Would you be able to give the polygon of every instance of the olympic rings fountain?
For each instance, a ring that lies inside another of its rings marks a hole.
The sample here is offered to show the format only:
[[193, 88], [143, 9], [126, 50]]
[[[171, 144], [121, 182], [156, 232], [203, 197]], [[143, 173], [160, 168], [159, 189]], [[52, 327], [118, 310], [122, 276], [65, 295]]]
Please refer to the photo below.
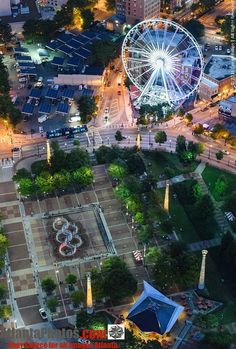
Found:
[[77, 225], [74, 223], [69, 222], [66, 218], [62, 217], [56, 217], [53, 223], [53, 228], [55, 232], [56, 230], [56, 235], [55, 240], [60, 244], [59, 247], [59, 253], [64, 257], [69, 257], [73, 256], [82, 244], [83, 243], [81, 238], [79, 234]]

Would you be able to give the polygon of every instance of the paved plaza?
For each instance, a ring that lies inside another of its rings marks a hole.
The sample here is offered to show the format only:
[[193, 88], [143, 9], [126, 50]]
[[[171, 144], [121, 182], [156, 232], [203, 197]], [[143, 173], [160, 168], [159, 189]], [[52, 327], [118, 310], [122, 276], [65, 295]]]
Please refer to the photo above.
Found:
[[[72, 315], [78, 310], [73, 307], [70, 298], [70, 291], [64, 280], [69, 273], [77, 274], [78, 279], [75, 289], [86, 292], [86, 273], [92, 269], [101, 267], [102, 258], [110, 254], [100, 230], [95, 210], [99, 210], [113, 245], [115, 253], [121, 256], [128, 265], [131, 271], [138, 280], [138, 285], [141, 291], [143, 279], [148, 280], [148, 276], [144, 267], [135, 265], [132, 255], [132, 251], [138, 248], [137, 239], [131, 228], [130, 217], [123, 213], [120, 202], [115, 198], [112, 186], [104, 165], [93, 166], [94, 182], [85, 192], [69, 194], [56, 197], [51, 197], [33, 201], [26, 200], [22, 201], [18, 200], [13, 182], [0, 183], [0, 209], [3, 219], [4, 228], [9, 240], [9, 246], [8, 250], [9, 262], [8, 269], [12, 279], [11, 286], [11, 294], [14, 307], [14, 314], [19, 326], [35, 324], [42, 321], [38, 312], [39, 307], [46, 305], [46, 295], [40, 287], [42, 279], [49, 276], [58, 284], [54, 294], [58, 301], [56, 312], [52, 314], [52, 319], [57, 319]], [[53, 243], [52, 237], [55, 233], [52, 226], [54, 219], [59, 216], [63, 216], [69, 221], [78, 225], [81, 229], [81, 236], [83, 243], [78, 252], [73, 258], [61, 257], [58, 253], [58, 246]], [[126, 304], [134, 299], [126, 299]], [[99, 309], [103, 307], [102, 303], [98, 305]]]

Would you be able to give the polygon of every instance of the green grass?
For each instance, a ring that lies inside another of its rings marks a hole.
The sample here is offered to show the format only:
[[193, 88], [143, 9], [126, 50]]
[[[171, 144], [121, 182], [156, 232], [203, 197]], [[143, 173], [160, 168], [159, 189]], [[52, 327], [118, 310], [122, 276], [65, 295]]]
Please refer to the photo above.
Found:
[[[209, 298], [214, 300], [219, 301], [224, 303], [223, 309], [220, 310], [215, 314], [219, 316], [221, 322], [225, 324], [235, 321], [236, 317], [235, 300], [232, 295], [226, 283], [222, 281], [223, 277], [219, 271], [217, 264], [219, 261], [219, 247], [209, 248], [209, 252], [207, 257], [206, 268], [206, 286], [209, 293]], [[200, 251], [197, 253], [200, 259], [201, 258]]]
[[167, 178], [164, 174], [164, 169], [167, 167], [171, 169], [173, 173], [173, 176], [179, 175], [183, 173], [186, 173], [193, 172], [196, 168], [199, 163], [199, 162], [195, 161], [189, 165], [185, 166], [180, 162], [178, 157], [176, 154], [159, 151], [145, 151], [140, 154], [146, 166], [147, 171], [150, 175], [151, 173], [155, 179], [160, 180], [160, 176], [164, 175], [161, 179]]
[[183, 207], [180, 203], [177, 198], [175, 199], [174, 200], [173, 195], [171, 195], [170, 202], [170, 212], [175, 229], [178, 237], [182, 240], [187, 243], [191, 243], [199, 241], [199, 237], [194, 228], [185, 211]]
[[[202, 176], [211, 193], [215, 199], [216, 201], [220, 201], [224, 200], [226, 196], [233, 192], [232, 191], [236, 190], [236, 176], [234, 175], [219, 169], [207, 165], [202, 174]], [[227, 186], [225, 193], [221, 196], [220, 197], [215, 189], [215, 182], [216, 184], [218, 178], [223, 175], [224, 176], [226, 180]]]

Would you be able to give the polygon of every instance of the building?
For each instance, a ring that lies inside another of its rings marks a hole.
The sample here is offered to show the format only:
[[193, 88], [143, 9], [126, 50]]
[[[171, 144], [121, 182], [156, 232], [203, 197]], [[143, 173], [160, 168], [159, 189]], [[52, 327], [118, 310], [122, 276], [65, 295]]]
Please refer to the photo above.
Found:
[[236, 85], [236, 58], [232, 56], [226, 55], [212, 55], [208, 61], [205, 67], [203, 77], [199, 87], [199, 98], [209, 100], [217, 96], [221, 98], [224, 96], [226, 97], [232, 94], [235, 89]]
[[125, 16], [127, 25], [128, 24], [132, 25], [144, 20], [152, 18], [153, 19], [158, 18], [160, 14], [160, 5], [161, 1], [159, 0], [116, 0], [116, 14], [119, 15]]
[[98, 87], [102, 86], [104, 79], [104, 71], [103, 67], [97, 67], [89, 66], [91, 67], [86, 67], [86, 69], [80, 74], [58, 74], [58, 76], [54, 78], [54, 84], [63, 85], [72, 85], [76, 86], [81, 85], [87, 85], [91, 87]]
[[37, 1], [40, 6], [45, 7], [51, 7], [56, 10], [61, 8], [61, 6], [66, 4], [68, 0], [39, 0]]
[[219, 116], [225, 118], [225, 119], [236, 118], [236, 96], [232, 96], [227, 99], [222, 101], [220, 101], [218, 110]]
[[144, 290], [139, 298], [130, 310], [127, 319], [132, 322], [143, 332], [149, 333], [153, 332], [162, 335], [169, 332], [172, 328], [182, 312], [183, 312], [184, 308], [165, 296], [145, 281], [144, 282]]
[[9, 0], [1, 0], [0, 3], [0, 15], [3, 16], [7, 16], [11, 15], [11, 1]]

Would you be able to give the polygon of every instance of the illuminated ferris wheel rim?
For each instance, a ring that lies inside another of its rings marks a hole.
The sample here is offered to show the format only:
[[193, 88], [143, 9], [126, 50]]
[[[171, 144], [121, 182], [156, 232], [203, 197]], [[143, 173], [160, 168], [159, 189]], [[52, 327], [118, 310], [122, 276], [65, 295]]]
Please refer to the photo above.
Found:
[[[170, 104], [182, 101], [186, 99], [196, 91], [202, 78], [204, 61], [201, 50], [196, 40], [187, 30], [177, 23], [164, 19], [149, 19], [141, 22], [134, 26], [127, 34], [123, 42], [122, 49], [122, 59], [125, 70], [132, 83], [141, 91], [141, 96], [146, 93], [155, 95], [159, 93], [159, 97]], [[188, 51], [190, 54], [190, 50], [194, 51], [197, 55], [193, 56], [200, 66], [192, 66], [192, 70], [199, 71], [198, 76], [190, 75], [195, 84], [188, 84], [188, 91], [182, 91], [176, 79], [177, 74], [180, 79], [181, 69], [181, 60], [179, 56]], [[173, 41], [177, 34], [185, 38], [173, 48]], [[178, 45], [182, 45], [185, 40], [192, 46], [178, 50]], [[157, 79], [157, 77], [163, 81], [162, 88], [154, 83]], [[145, 70], [136, 78], [134, 72], [139, 69]], [[150, 73], [150, 79], [145, 80], [145, 74]], [[128, 66], [131, 61], [135, 65], [132, 67]], [[142, 48], [139, 41], [145, 44]], [[162, 42], [160, 42], [161, 38], [161, 33], [163, 33]], [[141, 57], [135, 58], [135, 55], [141, 55]], [[162, 28], [158, 28], [157, 25], [162, 25]], [[145, 81], [139, 82], [140, 78]], [[127, 53], [132, 55], [127, 57]], [[168, 41], [166, 37], [169, 37]], [[165, 96], [163, 99], [163, 93]]]

